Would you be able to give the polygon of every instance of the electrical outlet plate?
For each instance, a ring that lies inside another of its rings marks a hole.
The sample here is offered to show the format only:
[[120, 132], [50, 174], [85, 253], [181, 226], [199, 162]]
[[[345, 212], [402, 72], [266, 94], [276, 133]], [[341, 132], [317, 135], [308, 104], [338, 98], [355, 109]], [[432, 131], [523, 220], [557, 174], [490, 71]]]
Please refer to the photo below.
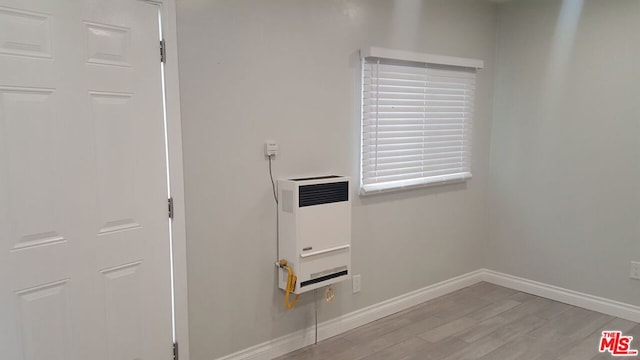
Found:
[[631, 261], [630, 266], [630, 278], [640, 280], [640, 262], [638, 261]]
[[266, 158], [267, 157], [272, 156], [276, 156], [278, 153], [278, 144], [274, 141], [266, 141], [265, 144], [264, 150]]
[[333, 288], [334, 287], [328, 286], [325, 291], [325, 301], [328, 302], [334, 301], [333, 300], [335, 295], [334, 292]]
[[353, 293], [357, 293], [361, 291], [361, 275], [355, 275], [352, 277], [352, 281]]

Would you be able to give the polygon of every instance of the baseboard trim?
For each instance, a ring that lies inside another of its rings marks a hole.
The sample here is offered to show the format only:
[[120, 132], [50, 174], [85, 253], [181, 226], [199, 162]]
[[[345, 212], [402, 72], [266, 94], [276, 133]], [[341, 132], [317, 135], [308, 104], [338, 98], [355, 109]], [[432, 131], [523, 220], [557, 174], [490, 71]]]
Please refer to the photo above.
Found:
[[486, 269], [481, 269], [481, 280], [498, 285], [572, 305], [614, 316], [636, 322], [640, 322], [640, 307], [624, 303], [609, 299], [583, 293], [543, 283], [515, 276]]
[[[318, 324], [318, 341], [329, 338], [435, 298], [461, 289], [483, 281], [580, 307], [640, 323], [640, 307], [563, 288], [502, 273], [487, 269], [481, 269], [437, 283], [415, 291], [390, 299], [344, 315], [337, 318]], [[313, 344], [315, 340], [315, 331], [314, 327], [310, 327], [251, 347], [223, 357], [216, 360], [266, 360], [274, 358]]]
[[[478, 270], [446, 280], [406, 294], [378, 303], [325, 322], [318, 324], [318, 340], [320, 341], [337, 335], [419, 304], [437, 297], [453, 292], [482, 281], [483, 270]], [[314, 327], [309, 328], [268, 341], [220, 358], [217, 360], [268, 360], [283, 355], [314, 343], [315, 339], [315, 331]]]

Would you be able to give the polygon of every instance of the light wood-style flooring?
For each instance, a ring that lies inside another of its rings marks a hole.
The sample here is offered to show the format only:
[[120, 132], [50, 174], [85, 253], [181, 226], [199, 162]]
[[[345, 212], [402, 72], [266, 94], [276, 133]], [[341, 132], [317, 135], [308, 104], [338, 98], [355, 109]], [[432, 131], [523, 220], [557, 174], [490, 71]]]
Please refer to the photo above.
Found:
[[380, 360], [384, 359], [415, 360], [419, 359], [432, 360], [576, 360], [615, 359], [608, 353], [598, 353], [601, 330], [620, 330], [625, 335], [633, 336], [632, 349], [640, 349], [640, 324], [495, 285], [482, 282], [447, 295], [443, 296], [329, 339], [278, 358], [284, 360], [330, 359], [335, 360]]

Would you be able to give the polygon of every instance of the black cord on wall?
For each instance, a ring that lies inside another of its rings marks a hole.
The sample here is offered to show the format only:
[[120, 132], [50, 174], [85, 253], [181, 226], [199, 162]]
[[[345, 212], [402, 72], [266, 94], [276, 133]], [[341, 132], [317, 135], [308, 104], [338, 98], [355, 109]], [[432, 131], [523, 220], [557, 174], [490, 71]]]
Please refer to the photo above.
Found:
[[273, 196], [276, 204], [278, 204], [278, 198], [277, 196], [275, 183], [273, 178], [272, 169], [272, 157], [275, 155], [270, 155], [268, 156], [269, 166], [269, 171], [270, 179], [272, 184]]

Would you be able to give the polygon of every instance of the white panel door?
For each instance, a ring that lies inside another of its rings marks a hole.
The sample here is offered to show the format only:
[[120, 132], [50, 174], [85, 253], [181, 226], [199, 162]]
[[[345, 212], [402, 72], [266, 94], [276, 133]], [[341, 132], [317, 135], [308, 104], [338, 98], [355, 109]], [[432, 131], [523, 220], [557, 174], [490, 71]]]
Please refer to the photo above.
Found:
[[166, 174], [157, 6], [136, 0], [0, 0], [0, 358], [10, 360], [170, 360], [172, 342], [170, 269]]

